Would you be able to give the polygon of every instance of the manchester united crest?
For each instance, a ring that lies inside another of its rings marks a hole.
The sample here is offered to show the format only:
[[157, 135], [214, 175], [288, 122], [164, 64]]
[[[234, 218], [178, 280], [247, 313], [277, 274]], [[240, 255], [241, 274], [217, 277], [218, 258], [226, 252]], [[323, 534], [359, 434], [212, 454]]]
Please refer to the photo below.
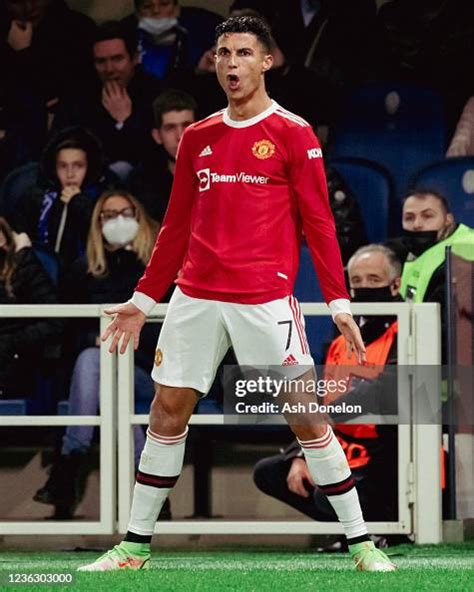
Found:
[[273, 156], [275, 149], [275, 145], [268, 140], [264, 139], [254, 143], [252, 150], [253, 155], [259, 159], [265, 160]]
[[163, 352], [158, 348], [155, 353], [155, 364], [156, 366], [160, 366], [162, 362], [163, 356]]

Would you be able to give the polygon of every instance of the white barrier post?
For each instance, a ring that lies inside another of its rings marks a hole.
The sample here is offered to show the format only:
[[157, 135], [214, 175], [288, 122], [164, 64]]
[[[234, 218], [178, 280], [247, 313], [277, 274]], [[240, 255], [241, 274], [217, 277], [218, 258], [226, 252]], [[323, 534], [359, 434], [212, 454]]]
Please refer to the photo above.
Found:
[[[417, 417], [417, 401], [414, 401], [413, 446], [414, 474], [414, 487], [413, 504], [415, 528], [415, 542], [422, 544], [436, 544], [442, 542], [442, 511], [440, 461], [441, 439], [441, 425], [424, 423], [424, 418]], [[441, 385], [435, 377], [441, 363], [441, 338], [440, 309], [439, 304], [433, 303], [413, 304], [413, 338], [415, 362], [417, 366], [433, 366], [433, 374], [431, 381], [426, 371], [421, 371], [423, 382], [428, 378], [429, 399], [436, 402], [441, 400]], [[416, 376], [413, 385], [415, 395], [420, 385], [416, 383]]]

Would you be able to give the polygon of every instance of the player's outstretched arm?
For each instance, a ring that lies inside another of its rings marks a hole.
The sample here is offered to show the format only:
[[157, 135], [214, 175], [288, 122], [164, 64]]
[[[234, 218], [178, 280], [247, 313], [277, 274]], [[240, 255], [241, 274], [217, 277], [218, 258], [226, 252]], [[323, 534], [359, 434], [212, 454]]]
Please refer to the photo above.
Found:
[[138, 349], [140, 332], [146, 320], [146, 315], [131, 302], [127, 302], [113, 307], [105, 311], [106, 314], [114, 317], [106, 329], [101, 337], [102, 341], [106, 341], [112, 336], [112, 340], [108, 351], [112, 353], [116, 350], [121, 339], [120, 354], [124, 354], [131, 339], [133, 339], [133, 344], [134, 350]]
[[353, 352], [356, 354], [359, 365], [366, 362], [366, 351], [364, 343], [362, 339], [360, 331], [352, 316], [346, 313], [340, 313], [335, 316], [335, 322], [339, 330], [344, 337], [346, 342], [346, 346], [351, 357]]

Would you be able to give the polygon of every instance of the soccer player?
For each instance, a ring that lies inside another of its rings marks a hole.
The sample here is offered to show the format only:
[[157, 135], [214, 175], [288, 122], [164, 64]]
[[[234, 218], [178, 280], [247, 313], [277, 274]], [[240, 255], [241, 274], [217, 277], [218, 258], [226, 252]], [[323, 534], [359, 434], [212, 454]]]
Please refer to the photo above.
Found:
[[[303, 229], [333, 318], [359, 362], [365, 361], [365, 348], [358, 328], [351, 315], [335, 228], [328, 200], [321, 150], [309, 123], [273, 102], [265, 91], [264, 74], [272, 66], [269, 31], [260, 19], [235, 16], [216, 28], [216, 71], [229, 103], [228, 108], [188, 127], [181, 140], [170, 203], [149, 264], [131, 300], [109, 310], [115, 316], [102, 338], [113, 337], [109, 350], [124, 353], [131, 340], [136, 348], [147, 315], [177, 275], [177, 285], [161, 332], [152, 375], [158, 387], [151, 406], [149, 427], [136, 481], [128, 531], [123, 542], [81, 570], [88, 571], [147, 568], [150, 557], [150, 543], [159, 511], [181, 472], [189, 420], [200, 394], [208, 392], [218, 365], [231, 343], [241, 365], [301, 366], [302, 376], [313, 363], [305, 336], [303, 317], [292, 290], [298, 266], [300, 241]], [[302, 447], [313, 481], [323, 488], [344, 529], [357, 569], [369, 571], [391, 571], [396, 567], [369, 541], [354, 483], [343, 451], [331, 428], [320, 417], [303, 424], [289, 422]]]

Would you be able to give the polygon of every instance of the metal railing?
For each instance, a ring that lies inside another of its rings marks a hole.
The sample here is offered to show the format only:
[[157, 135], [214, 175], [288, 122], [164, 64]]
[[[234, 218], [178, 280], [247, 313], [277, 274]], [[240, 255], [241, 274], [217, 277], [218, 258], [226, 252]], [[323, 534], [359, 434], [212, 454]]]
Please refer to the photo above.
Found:
[[[132, 429], [135, 424], [147, 424], [147, 415], [135, 415], [134, 408], [133, 354], [131, 348], [123, 357], [107, 353], [108, 344], [100, 343], [100, 414], [96, 416], [0, 416], [0, 426], [42, 426], [97, 425], [100, 429], [100, 517], [98, 521], [0, 521], [0, 534], [110, 534], [126, 531], [131, 501], [134, 474]], [[413, 533], [419, 543], [436, 543], [441, 541], [441, 499], [439, 450], [441, 439], [441, 425], [419, 425], [415, 419], [411, 425], [398, 425], [398, 520], [391, 522], [367, 522], [369, 533]], [[435, 304], [380, 303], [376, 304], [354, 304], [353, 310], [355, 314], [397, 315], [399, 327], [398, 336], [398, 365], [434, 365], [440, 363], [440, 333], [439, 306]], [[155, 532], [178, 534], [321, 534], [343, 533], [339, 523], [317, 522], [312, 520], [284, 521], [255, 520], [247, 521], [210, 519], [160, 522]], [[110, 321], [104, 313], [108, 306], [84, 305], [58, 305], [0, 306], [0, 317], [99, 318], [101, 333]], [[192, 415], [190, 423], [194, 425], [224, 425], [224, 415], [200, 415]], [[303, 314], [321, 316], [330, 314], [325, 304], [302, 304]], [[416, 387], [409, 378], [400, 380], [397, 387], [413, 395]], [[152, 310], [151, 318], [162, 319], [168, 306], [161, 303]]]

